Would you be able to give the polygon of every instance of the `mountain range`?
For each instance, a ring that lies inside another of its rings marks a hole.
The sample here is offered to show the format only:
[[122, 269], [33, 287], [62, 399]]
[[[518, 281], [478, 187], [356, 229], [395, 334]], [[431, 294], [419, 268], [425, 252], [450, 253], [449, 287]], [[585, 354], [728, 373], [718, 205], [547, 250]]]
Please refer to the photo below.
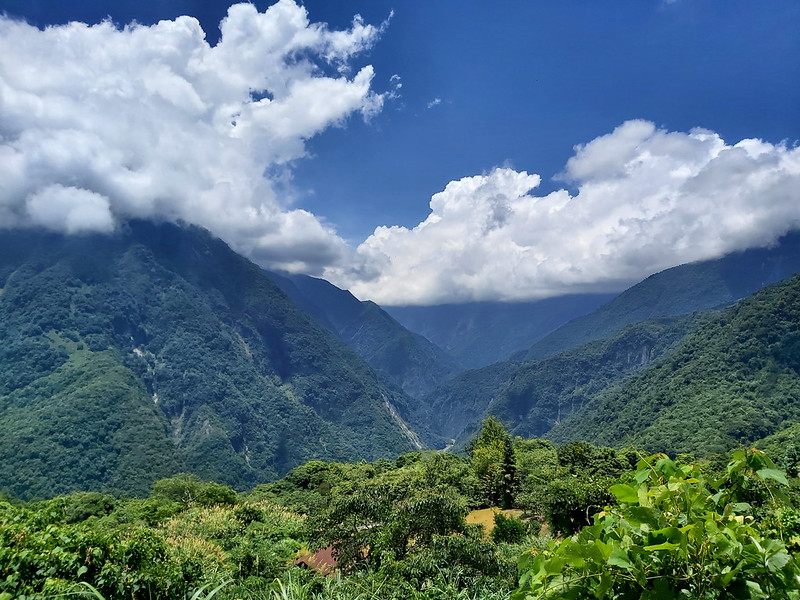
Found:
[[263, 271], [204, 230], [191, 226], [131, 221], [111, 235], [63, 235], [33, 230], [0, 232], [0, 474], [0, 491], [15, 497], [36, 499], [83, 488], [142, 495], [154, 480], [185, 470], [242, 489], [280, 476], [303, 461], [389, 458], [419, 448], [464, 447], [485, 416], [496, 415], [515, 436], [546, 436], [560, 442], [577, 439], [618, 446], [632, 444], [654, 450], [708, 454], [765, 438], [773, 441], [797, 424], [800, 280], [790, 277], [800, 270], [800, 233], [788, 234], [773, 248], [752, 250], [657, 273], [615, 297], [589, 295], [510, 305], [479, 303], [457, 307], [380, 308], [318, 278]]
[[65, 236], [41, 232], [5, 231], [0, 236], [0, 437], [0, 489], [20, 498], [48, 496], [79, 489], [99, 489], [130, 493], [146, 493], [152, 480], [184, 470], [241, 488], [278, 477], [308, 459], [349, 460], [388, 457], [436, 442], [423, 425], [406, 425], [414, 401], [395, 386], [387, 385], [354, 351], [296, 307], [263, 271], [202, 229], [134, 221], [114, 235]]
[[[721, 309], [773, 282], [782, 280], [800, 271], [800, 233], [790, 233], [771, 248], [749, 250], [728, 255], [723, 258], [678, 266], [650, 276], [592, 312], [574, 319], [545, 336], [527, 350], [513, 354], [512, 360], [463, 373], [443, 384], [423, 399], [423, 405], [430, 408], [432, 427], [461, 448], [485, 417], [491, 414], [500, 417], [511, 431], [521, 436], [542, 436], [573, 411], [581, 409], [598, 393], [649, 367], [660, 356], [673, 350], [685, 334], [712, 318], [715, 309]], [[559, 439], [590, 438], [589, 425]]]
[[773, 284], [719, 313], [708, 322], [691, 330], [674, 351], [622, 385], [609, 388], [598, 394], [580, 411], [576, 411], [553, 428], [549, 435], [556, 441], [582, 439], [608, 445], [632, 445], [674, 453], [697, 453], [703, 455], [723, 452], [738, 445], [750, 445], [800, 420], [800, 279], [799, 275], [784, 282]]
[[670, 317], [727, 305], [750, 295], [769, 284], [788, 278], [800, 270], [800, 232], [791, 232], [780, 239], [773, 247], [750, 249], [729, 254], [719, 259], [681, 265], [652, 275], [629, 289], [591, 313], [573, 320], [536, 342], [524, 353], [514, 358], [528, 360], [545, 357], [590, 341], [609, 337], [626, 326], [655, 318]]
[[388, 306], [384, 309], [406, 328], [422, 335], [444, 350], [465, 368], [476, 368], [506, 360], [519, 351], [525, 351], [542, 338], [573, 319], [591, 312], [614, 298], [616, 294], [576, 294], [525, 302], [475, 302], [460, 304], [446, 304], [431, 306]]

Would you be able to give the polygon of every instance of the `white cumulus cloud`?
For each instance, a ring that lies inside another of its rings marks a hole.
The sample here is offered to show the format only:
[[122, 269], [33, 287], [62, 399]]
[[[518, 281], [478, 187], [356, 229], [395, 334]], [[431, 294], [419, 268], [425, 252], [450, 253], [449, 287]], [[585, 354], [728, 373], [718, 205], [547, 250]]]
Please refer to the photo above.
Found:
[[309, 21], [306, 10], [291, 0], [281, 0], [262, 13], [252, 4], [233, 4], [221, 24], [221, 41], [211, 48], [196, 18], [182, 17], [151, 26], [131, 25], [119, 30], [110, 21], [91, 26], [77, 23], [40, 29], [0, 15], [0, 227], [40, 226], [69, 233], [111, 230], [119, 220], [133, 217], [181, 220], [205, 226], [243, 252], [270, 266], [313, 271], [339, 260], [350, 250], [331, 228], [310, 213], [282, 204], [266, 173], [305, 155], [305, 140], [357, 113], [368, 117], [381, 110], [383, 97], [370, 89], [374, 71], [369, 65], [350, 75], [350, 59], [373, 44], [382, 30], [355, 18], [350, 29], [337, 32]]
[[665, 131], [646, 121], [632, 119], [611, 132], [577, 148], [561, 176], [575, 186], [575, 195], [563, 189], [541, 196], [534, 195], [540, 176], [505, 168], [452, 182], [431, 198], [429, 216], [415, 228], [380, 227], [356, 249], [361, 262], [354, 269], [328, 268], [326, 277], [359, 295], [385, 304], [429, 304], [458, 301], [531, 299], [583, 291], [618, 290], [652, 273], [677, 264], [716, 257], [738, 249], [768, 245], [790, 229], [800, 227], [800, 149], [748, 139], [729, 146], [714, 132], [697, 128], [687, 133]]
[[56, 184], [39, 190], [27, 198], [26, 207], [27, 215], [34, 221], [48, 228], [56, 230], [64, 230], [69, 234], [90, 231], [111, 232], [115, 226], [109, 203], [107, 198], [90, 191], [73, 187], [66, 187]]
[[573, 189], [535, 195], [540, 176], [505, 168], [451, 182], [431, 199], [429, 216], [415, 228], [381, 226], [355, 250], [344, 242], [330, 225], [279, 198], [275, 190], [291, 173], [291, 162], [306, 155], [306, 140], [358, 113], [367, 118], [381, 110], [385, 100], [399, 95], [400, 76], [390, 76], [391, 91], [379, 95], [372, 90], [373, 68], [353, 69], [353, 57], [373, 45], [383, 30], [355, 18], [350, 28], [341, 32], [310, 22], [305, 9], [291, 0], [281, 0], [261, 13], [253, 4], [234, 4], [221, 24], [221, 41], [210, 47], [197, 20], [188, 16], [150, 26], [73, 23], [41, 29], [0, 15], [0, 228], [36, 226], [67, 233], [108, 232], [127, 218], [182, 220], [205, 227], [263, 266], [319, 274], [363, 297], [387, 304], [526, 299], [583, 291], [616, 290], [662, 268], [771, 242], [800, 222], [800, 148], [750, 139], [729, 145], [713, 131], [669, 132], [646, 121], [628, 121], [610, 133], [577, 147], [561, 175]]

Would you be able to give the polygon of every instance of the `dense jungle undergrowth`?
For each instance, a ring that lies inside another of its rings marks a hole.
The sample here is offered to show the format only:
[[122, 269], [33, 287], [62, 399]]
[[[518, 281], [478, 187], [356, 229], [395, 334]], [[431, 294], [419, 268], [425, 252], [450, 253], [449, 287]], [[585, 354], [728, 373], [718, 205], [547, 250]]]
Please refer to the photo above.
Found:
[[[575, 442], [559, 447], [543, 439], [512, 439], [497, 419], [489, 418], [464, 457], [440, 452], [414, 452], [392, 460], [352, 463], [307, 462], [278, 481], [239, 495], [229, 487], [185, 474], [157, 481], [146, 498], [121, 498], [94, 492], [80, 492], [26, 503], [0, 498], [0, 600], [49, 598], [230, 600], [305, 599], [466, 599], [647, 598], [800, 598], [800, 568], [795, 557], [800, 545], [798, 469], [800, 448], [790, 445], [770, 449], [771, 456], [752, 448], [700, 461], [686, 454], [672, 458]], [[474, 510], [493, 508], [495, 522], [486, 528], [466, 517]]]

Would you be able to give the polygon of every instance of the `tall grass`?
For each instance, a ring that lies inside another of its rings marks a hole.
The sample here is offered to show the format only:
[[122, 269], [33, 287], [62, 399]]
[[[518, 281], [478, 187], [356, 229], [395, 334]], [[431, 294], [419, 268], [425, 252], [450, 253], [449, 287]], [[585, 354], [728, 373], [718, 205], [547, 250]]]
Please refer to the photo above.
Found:
[[[85, 582], [79, 582], [72, 591], [58, 595], [56, 598], [76, 597], [77, 598], [93, 598], [97, 600], [106, 600], [102, 593], [89, 583]], [[212, 588], [213, 583], [208, 583], [200, 587], [194, 592], [189, 600], [210, 600], [223, 588], [229, 584], [228, 580], [223, 582]]]
[[225, 600], [507, 600], [511, 590], [499, 588], [496, 580], [487, 580], [483, 582], [469, 581], [456, 570], [441, 573], [418, 589], [380, 574], [351, 575], [344, 577], [339, 574], [327, 577], [314, 576], [295, 569], [289, 569], [282, 578], [274, 580], [270, 586], [244, 590], [230, 590], [230, 595], [225, 595]]

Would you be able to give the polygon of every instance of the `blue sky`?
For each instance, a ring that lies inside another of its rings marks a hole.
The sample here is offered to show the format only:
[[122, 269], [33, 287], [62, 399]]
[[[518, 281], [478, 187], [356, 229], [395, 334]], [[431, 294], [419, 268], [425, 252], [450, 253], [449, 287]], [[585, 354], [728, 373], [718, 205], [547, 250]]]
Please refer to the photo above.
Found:
[[[317, 73], [351, 78], [371, 65], [370, 93], [380, 98], [380, 107], [354, 104], [324, 124], [299, 134], [304, 150], [265, 161], [276, 203], [284, 211], [306, 210], [336, 241], [297, 237], [299, 250], [286, 241], [249, 242], [225, 229], [217, 233], [263, 264], [321, 274], [363, 296], [390, 303], [527, 298], [571, 292], [619, 289], [654, 270], [752, 245], [764, 245], [798, 222], [795, 169], [800, 125], [800, 7], [795, 0], [756, 1], [646, 0], [607, 2], [352, 1], [304, 1], [310, 23], [328, 23], [330, 31], [350, 29], [355, 13], [379, 30], [346, 58], [347, 70], [327, 62]], [[75, 20], [93, 24], [108, 16], [120, 26], [134, 19], [144, 25], [186, 14], [197, 17], [213, 47], [229, 3], [189, 1], [127, 2], [73, 2], [2, 0], [2, 9], [39, 27]], [[708, 228], [689, 232], [686, 223], [703, 221], [687, 207], [665, 223], [657, 216], [684, 202], [698, 206], [691, 195], [714, 175], [717, 190], [743, 169], [753, 169], [748, 181], [763, 181], [766, 168], [773, 179], [768, 187], [755, 187], [731, 205], [723, 198], [707, 207]], [[623, 182], [597, 167], [600, 155], [615, 157], [629, 165], [667, 149], [657, 171], [635, 174]], [[575, 216], [617, 214], [606, 226], [620, 235], [594, 232], [595, 217], [575, 227], [582, 251], [571, 254], [575, 242], [560, 243]], [[690, 178], [674, 189], [647, 190], [640, 187], [666, 169]], [[751, 161], [743, 166], [723, 161], [742, 140], [757, 139], [770, 147], [745, 145]], [[451, 247], [453, 238], [485, 235], [484, 245]], [[540, 243], [526, 239], [522, 230], [538, 230], [561, 234]], [[620, 210], [597, 190], [611, 188], [630, 211]], [[539, 213], [545, 205], [564, 214], [561, 221], [549, 222]], [[467, 224], [466, 214], [488, 214], [480, 223]], [[295, 222], [280, 225], [285, 232], [309, 228]], [[641, 208], [638, 198], [652, 197], [652, 206]], [[581, 201], [591, 208], [563, 209]], [[34, 204], [49, 202], [33, 191]], [[428, 221], [424, 235], [413, 229]], [[621, 139], [631, 147], [617, 153]], [[262, 13], [271, 3], [255, 3]], [[759, 209], [769, 214], [750, 219]], [[714, 135], [694, 133], [698, 127]], [[431, 206], [437, 194], [439, 211]]]
[[[379, 75], [400, 73], [403, 84], [399, 105], [389, 106], [375, 128], [350, 127], [321, 136], [310, 145], [320, 159], [303, 163], [297, 173], [314, 181], [336, 181], [329, 194], [348, 207], [352, 222], [359, 222], [364, 211], [374, 211], [369, 224], [393, 223], [413, 226], [427, 214], [429, 195], [444, 188], [447, 182], [506, 164], [541, 174], [546, 180], [560, 172], [575, 146], [608, 132], [627, 119], [644, 118], [671, 130], [685, 131], [698, 126], [714, 130], [727, 140], [757, 137], [775, 142], [800, 139], [800, 5], [796, 2], [770, 3], [768, 10], [759, 2], [709, 2], [685, 0], [671, 4], [636, 0], [624, 2], [488, 2], [471, 1], [407, 2], [396, 7], [393, 21], [369, 58]], [[392, 2], [359, 3], [358, 10], [376, 23], [385, 16]], [[320, 8], [346, 4], [324, 2], [306, 3], [311, 14], [332, 22], [336, 17]], [[351, 229], [341, 229], [357, 238], [373, 227]], [[352, 168], [352, 156], [364, 171], [341, 176]], [[324, 197], [313, 204], [321, 214], [325, 214]], [[438, 97], [442, 102], [428, 110], [426, 105]], [[323, 185], [314, 186], [323, 197]]]

